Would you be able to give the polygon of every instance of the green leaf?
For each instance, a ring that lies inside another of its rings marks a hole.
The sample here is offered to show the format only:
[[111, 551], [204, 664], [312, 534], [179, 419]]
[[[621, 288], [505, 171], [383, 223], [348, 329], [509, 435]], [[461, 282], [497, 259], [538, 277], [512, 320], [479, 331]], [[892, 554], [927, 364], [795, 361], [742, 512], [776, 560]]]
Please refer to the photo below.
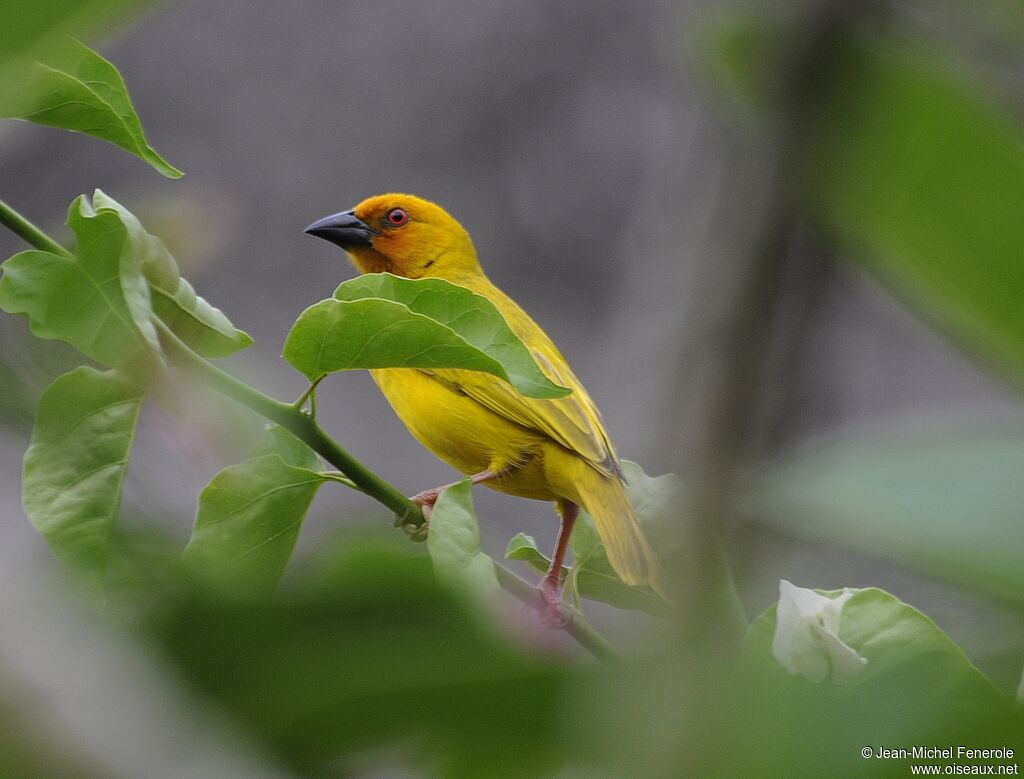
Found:
[[322, 468], [322, 464], [318, 455], [306, 444], [286, 429], [276, 424], [268, 427], [264, 435], [248, 454], [250, 459], [269, 454], [276, 454], [287, 464], [294, 467], [319, 472]]
[[[963, 703], [968, 696], [992, 703], [999, 701], [999, 694], [992, 684], [969, 660], [960, 648], [925, 615], [886, 592], [873, 587], [855, 591], [843, 607], [839, 623], [838, 638], [868, 661], [864, 670], [848, 687], [881, 684], [896, 677], [917, 675], [928, 680], [928, 696], [937, 699], [947, 698]], [[774, 677], [801, 684], [829, 684], [829, 682], [807, 682], [788, 673], [772, 654], [772, 643], [776, 627], [776, 607], [772, 606], [750, 625], [744, 646], [744, 663], [766, 678]], [[817, 591], [828, 597], [837, 597], [841, 591]], [[940, 667], [943, 673], [934, 673]]]
[[1020, 292], [1024, 287], [1024, 132], [1006, 110], [987, 98], [985, 88], [953, 71], [938, 55], [920, 55], [888, 43], [852, 45], [843, 55], [820, 136], [812, 196], [822, 220], [841, 238], [863, 250], [861, 259], [927, 315], [981, 353], [1024, 375], [1024, 312]]
[[143, 396], [140, 388], [116, 372], [100, 372], [88, 367], [80, 367], [58, 378], [46, 389], [40, 400], [30, 445], [24, 460], [23, 499], [26, 512], [33, 524], [44, 536], [59, 558], [82, 573], [94, 584], [102, 583], [121, 499], [121, 489]]
[[126, 228], [117, 214], [109, 210], [96, 212], [83, 195], [72, 201], [67, 223], [77, 235], [77, 256], [71, 257], [33, 250], [17, 254], [2, 264], [3, 276], [0, 280], [0, 307], [9, 313], [26, 314], [29, 318], [32, 332], [40, 338], [63, 340], [98, 362], [112, 366], [125, 364], [141, 353], [159, 353], [159, 343], [151, 319], [150, 294], [142, 270], [142, 260], [130, 247]]
[[187, 568], [203, 579], [230, 592], [246, 595], [270, 594], [276, 586], [291, 556], [302, 522], [319, 488], [327, 479], [317, 471], [294, 462], [317, 466], [319, 461], [301, 451], [302, 444], [285, 432], [273, 427], [245, 461], [219, 472], [200, 494], [194, 530], [182, 558]]
[[33, 63], [20, 78], [29, 80], [28, 85], [0, 105], [0, 117], [18, 119], [86, 134], [111, 143], [135, 155], [169, 178], [180, 178], [183, 174], [165, 160], [149, 145], [122, 78], [114, 66], [98, 54], [74, 39], [69, 38], [61, 45], [42, 52], [42, 61]]
[[151, 0], [7, 0], [3, 5], [4, 23], [0, 29], [0, 101], [4, 100], [8, 89], [12, 90], [18, 86], [3, 69], [36, 59], [56, 42], [63, 44], [69, 34], [85, 40], [98, 33], [108, 33], [117, 22], [151, 4]]
[[311, 380], [341, 370], [400, 367], [425, 368], [457, 368], [482, 371], [506, 379], [527, 397], [548, 398], [563, 397], [571, 391], [552, 383], [541, 371], [526, 348], [509, 327], [496, 307], [483, 296], [440, 279], [406, 279], [387, 274], [368, 274], [340, 284], [333, 299], [324, 300], [303, 311], [293, 327], [285, 344], [284, 357]]
[[[369, 539], [346, 537], [340, 543], [323, 545], [270, 600], [222, 599], [200, 588], [188, 598], [177, 598], [158, 611], [158, 640], [181, 674], [230, 713], [253, 738], [303, 775], [348, 775], [366, 766], [366, 751], [385, 750], [399, 765], [408, 761], [421, 768], [413, 774], [459, 777], [527, 777], [556, 775], [568, 741], [562, 728], [569, 669], [555, 658], [525, 652], [499, 635], [467, 602], [439, 583], [425, 555], [412, 556], [417, 547], [390, 534]], [[492, 716], [500, 702], [501, 717]]]
[[92, 202], [98, 213], [114, 212], [126, 228], [128, 251], [141, 260], [143, 273], [149, 285], [153, 312], [180, 338], [199, 354], [208, 358], [222, 357], [252, 345], [252, 339], [248, 334], [235, 328], [225, 315], [196, 294], [193, 288], [180, 274], [177, 264], [160, 239], [147, 232], [136, 217], [122, 205], [101, 191], [96, 189]]
[[[508, 559], [524, 561], [539, 573], [546, 573], [550, 566], [551, 561], [538, 548], [535, 539], [531, 536], [519, 532], [509, 543], [504, 556]], [[570, 571], [569, 567], [563, 565], [560, 576], [564, 580]]]
[[160, 346], [152, 320], [155, 313], [182, 339], [204, 357], [221, 357], [252, 344], [252, 338], [234, 327], [220, 311], [208, 305], [179, 274], [176, 264], [159, 239], [146, 232], [136, 218], [118, 203], [97, 189], [92, 204], [82, 195], [72, 203], [67, 222], [77, 235], [76, 255], [72, 257], [33, 250], [19, 254], [0, 265], [0, 309], [28, 315], [33, 333], [40, 337], [66, 341], [97, 361], [112, 366], [124, 365], [142, 352], [159, 354]]
[[[752, 748], [733, 751], [734, 776], [820, 776], [822, 765], [830, 765], [829, 775], [854, 776], [894, 775], [891, 766], [878, 766], [884, 761], [863, 759], [861, 749], [864, 745], [933, 744], [988, 743], [987, 739], [1009, 737], [1015, 748], [1021, 732], [1019, 716], [1014, 718], [1008, 696], [1001, 696], [960, 650], [929, 618], [880, 589], [857, 590], [843, 607], [838, 626], [839, 638], [868, 661], [864, 671], [851, 683], [814, 682], [788, 673], [772, 654], [776, 607], [772, 606], [751, 625], [743, 649], [735, 721], [730, 721], [730, 733], [743, 732]], [[824, 596], [835, 597], [839, 591], [819, 591]]]
[[499, 586], [493, 560], [481, 551], [479, 525], [474, 512], [471, 495], [472, 483], [468, 478], [442, 491], [431, 513], [427, 546], [437, 577], [457, 591], [471, 590], [476, 594], [498, 592]]
[[[889, 39], [850, 36], [831, 48], [817, 119], [811, 127], [806, 206], [830, 234], [856, 250], [851, 254], [926, 316], [969, 348], [1020, 375], [1024, 374], [1024, 307], [1019, 304], [1024, 275], [1024, 130], [1011, 109], [992, 98], [981, 79], [942, 53], [921, 51]], [[764, 94], [769, 82], [770, 63], [785, 61], [785, 30], [774, 24], [731, 26], [721, 40], [720, 53], [744, 91]]]
[[924, 433], [862, 434], [792, 455], [751, 475], [739, 500], [746, 514], [806, 538], [848, 546], [1018, 603], [1024, 603], [1024, 569], [1021, 565], [1024, 535], [1021, 513], [1024, 497], [1024, 420], [988, 425], [947, 424]]

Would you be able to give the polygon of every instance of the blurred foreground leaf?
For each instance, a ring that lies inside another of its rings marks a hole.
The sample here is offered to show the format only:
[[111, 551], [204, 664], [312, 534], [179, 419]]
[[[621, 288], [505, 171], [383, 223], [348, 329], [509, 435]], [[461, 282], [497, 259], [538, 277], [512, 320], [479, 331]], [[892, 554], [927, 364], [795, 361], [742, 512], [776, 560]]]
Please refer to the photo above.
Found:
[[61, 46], [69, 35], [88, 40], [96, 33], [109, 31], [113, 23], [127, 17], [151, 4], [151, 0], [6, 0], [3, 6], [3, 23], [0, 27], [0, 102], [6, 102], [19, 86], [5, 69], [37, 58], [56, 44]]
[[852, 547], [1020, 604], [1024, 603], [1024, 522], [1020, 521], [1024, 497], [1024, 422], [987, 428], [954, 427], [917, 435], [855, 437], [790, 457], [752, 475], [741, 500], [747, 514], [803, 537]]
[[201, 578], [212, 581], [232, 592], [253, 596], [266, 595], [274, 590], [290, 558], [304, 518], [315, 495], [327, 478], [319, 472], [319, 461], [313, 452], [282, 428], [276, 427], [270, 430], [248, 459], [217, 474], [200, 494], [194, 530], [183, 555], [183, 563]]
[[1024, 376], [1024, 308], [1021, 304], [1024, 272], [1024, 131], [975, 84], [971, 83], [936, 56], [924, 56], [880, 42], [851, 47], [842, 54], [822, 125], [812, 195], [821, 217], [842, 238], [863, 250], [858, 256], [924, 312], [988, 358], [997, 360]]
[[87, 367], [81, 367], [60, 377], [48, 387], [40, 400], [30, 446], [24, 460], [23, 501], [29, 518], [61, 559], [84, 575], [92, 585], [102, 583], [121, 499], [121, 489], [142, 400], [142, 390], [116, 372], [102, 373]]
[[26, 63], [22, 68], [12, 67], [8, 75], [23, 86], [15, 91], [9, 89], [0, 91], [0, 118], [18, 119], [86, 134], [114, 144], [142, 159], [163, 175], [177, 179], [183, 174], [166, 161], [149, 145], [138, 117], [131, 103], [125, 83], [114, 66], [98, 54], [71, 37], [36, 53], [41, 61]]
[[507, 644], [473, 616], [477, 612], [436, 582], [428, 558], [410, 556], [408, 542], [348, 539], [342, 547], [320, 552], [320, 563], [305, 564], [306, 577], [285, 583], [272, 601], [221, 600], [214, 591], [194, 590], [176, 604], [158, 609], [156, 631], [185, 674], [232, 713], [243, 726], [302, 770], [336, 773], [358, 760], [361, 754], [387, 746], [415, 765], [434, 767], [432, 773], [455, 777], [525, 777], [551, 774], [561, 758], [564, 742], [560, 734], [558, 697], [567, 671], [558, 664], [529, 656]]
[[[854, 248], [855, 256], [933, 321], [978, 353], [1024, 376], [1024, 307], [1020, 303], [1024, 282], [1024, 140], [1024, 127], [960, 66], [938, 52], [926, 53], [905, 44], [867, 36], [848, 36], [831, 47], [819, 71], [821, 102], [816, 108], [806, 180], [809, 210], [841, 241]], [[787, 33], [776, 25], [743, 23], [729, 27], [719, 41], [723, 64], [746, 93], [764, 98], [773, 64], [786, 61]]]
[[336, 371], [398, 367], [429, 368], [456, 368], [481, 371], [506, 379], [524, 395], [543, 399], [565, 396], [571, 391], [550, 382], [492, 302], [480, 295], [441, 279], [408, 279], [385, 274], [367, 274], [343, 283], [335, 292], [335, 298], [316, 303], [301, 314], [289, 334], [284, 349], [284, 357], [311, 380]]

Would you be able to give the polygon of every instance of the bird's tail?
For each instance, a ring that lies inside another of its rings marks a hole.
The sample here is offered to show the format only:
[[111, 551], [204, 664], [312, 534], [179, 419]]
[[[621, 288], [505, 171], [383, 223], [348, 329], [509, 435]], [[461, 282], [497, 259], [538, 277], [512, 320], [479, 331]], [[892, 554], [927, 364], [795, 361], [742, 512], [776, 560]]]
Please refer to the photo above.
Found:
[[648, 584], [663, 598], [668, 600], [666, 580], [662, 569], [641, 527], [621, 480], [616, 476], [603, 474], [577, 457], [573, 457], [572, 490], [576, 502], [592, 517], [611, 564], [621, 579], [630, 586]]

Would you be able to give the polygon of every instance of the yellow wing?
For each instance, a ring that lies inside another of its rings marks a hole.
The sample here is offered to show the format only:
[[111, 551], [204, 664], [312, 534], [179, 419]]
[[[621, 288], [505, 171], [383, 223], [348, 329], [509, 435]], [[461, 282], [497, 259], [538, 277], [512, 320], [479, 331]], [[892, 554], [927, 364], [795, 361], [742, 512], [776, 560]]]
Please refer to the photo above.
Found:
[[599, 411], [565, 359], [540, 327], [508, 297], [493, 287], [494, 293], [487, 295], [499, 308], [513, 331], [526, 345], [540, 368], [551, 381], [574, 390], [567, 397], [553, 399], [538, 399], [524, 397], [506, 381], [482, 372], [451, 369], [435, 369], [424, 371], [451, 388], [468, 396], [486, 408], [517, 424], [540, 432], [583, 458], [596, 469], [606, 474], [622, 476], [614, 449], [604, 429]]

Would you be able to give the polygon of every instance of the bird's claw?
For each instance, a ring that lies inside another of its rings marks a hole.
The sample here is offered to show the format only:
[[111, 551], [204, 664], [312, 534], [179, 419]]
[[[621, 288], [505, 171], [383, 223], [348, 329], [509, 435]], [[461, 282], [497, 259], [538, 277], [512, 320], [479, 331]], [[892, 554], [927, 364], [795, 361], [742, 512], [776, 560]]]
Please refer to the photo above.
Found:
[[421, 504], [420, 507], [423, 512], [423, 521], [419, 524], [408, 521], [409, 517], [409, 512], [394, 519], [394, 527], [401, 527], [401, 531], [407, 535], [418, 544], [422, 544], [430, 533], [430, 507]]
[[558, 579], [545, 576], [538, 586], [538, 592], [540, 596], [540, 603], [538, 607], [538, 611], [545, 626], [550, 629], [559, 629], [564, 628], [571, 622], [572, 618], [562, 607], [560, 596], [560, 587]]
[[434, 488], [425, 490], [410, 497], [410, 501], [422, 507], [426, 513], [434, 506], [444, 488]]

